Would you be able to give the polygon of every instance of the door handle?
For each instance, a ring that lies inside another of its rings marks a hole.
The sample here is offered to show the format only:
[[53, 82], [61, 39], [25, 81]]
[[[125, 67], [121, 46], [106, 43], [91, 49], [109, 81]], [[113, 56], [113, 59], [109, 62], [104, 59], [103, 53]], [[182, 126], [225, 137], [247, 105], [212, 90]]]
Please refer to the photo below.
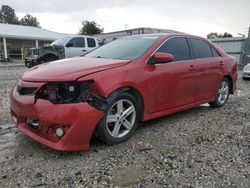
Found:
[[191, 70], [195, 69], [194, 68], [194, 65], [190, 65], [188, 69]]
[[84, 52], [86, 52], [86, 49], [81, 50]]
[[223, 66], [224, 65], [223, 61], [220, 61], [219, 64], [219, 66]]

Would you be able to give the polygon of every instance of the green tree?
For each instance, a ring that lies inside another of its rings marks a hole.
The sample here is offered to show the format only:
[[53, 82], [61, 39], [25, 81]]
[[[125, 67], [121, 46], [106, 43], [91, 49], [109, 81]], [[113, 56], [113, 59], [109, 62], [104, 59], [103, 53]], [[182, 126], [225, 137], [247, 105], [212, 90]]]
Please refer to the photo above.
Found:
[[40, 27], [40, 24], [37, 18], [29, 14], [27, 14], [22, 18], [20, 19], [20, 23], [21, 25], [25, 25], [37, 27]]
[[19, 24], [18, 17], [17, 17], [14, 9], [7, 5], [2, 5], [0, 11], [0, 23], [16, 24]]
[[223, 34], [219, 34], [216, 32], [212, 32], [207, 35], [207, 39], [222, 38], [233, 37], [233, 35], [227, 32], [226, 32]]
[[231, 37], [233, 37], [233, 35], [227, 32], [224, 33], [222, 38]]
[[207, 35], [207, 39], [211, 39], [218, 38], [218, 33], [216, 32], [212, 32]]
[[83, 19], [82, 24], [79, 34], [88, 35], [98, 34], [103, 32], [104, 29], [100, 27], [101, 26], [96, 23], [97, 22], [84, 20]]

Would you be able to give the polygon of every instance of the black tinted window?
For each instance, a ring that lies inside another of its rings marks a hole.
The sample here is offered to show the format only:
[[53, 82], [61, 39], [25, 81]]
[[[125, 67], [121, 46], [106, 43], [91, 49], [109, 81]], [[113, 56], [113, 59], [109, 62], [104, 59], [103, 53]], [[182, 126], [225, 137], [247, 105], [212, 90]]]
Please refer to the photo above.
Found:
[[198, 59], [201, 58], [205, 58], [212, 57], [212, 53], [210, 47], [206, 41], [199, 39], [190, 39], [190, 43], [191, 42], [194, 53], [194, 58]]
[[85, 47], [85, 42], [84, 38], [74, 38], [72, 39], [68, 42], [73, 44], [72, 48], [73, 47]]
[[190, 60], [190, 52], [188, 44], [186, 38], [180, 37], [176, 37], [178, 38], [174, 38], [170, 39], [163, 44], [158, 50], [158, 52], [163, 52], [172, 54], [174, 57], [174, 61]]
[[96, 47], [96, 44], [94, 39], [92, 38], [87, 38], [88, 47]]
[[215, 50], [212, 46], [211, 48], [213, 56], [214, 57], [219, 57], [221, 55], [216, 51], [218, 50]]

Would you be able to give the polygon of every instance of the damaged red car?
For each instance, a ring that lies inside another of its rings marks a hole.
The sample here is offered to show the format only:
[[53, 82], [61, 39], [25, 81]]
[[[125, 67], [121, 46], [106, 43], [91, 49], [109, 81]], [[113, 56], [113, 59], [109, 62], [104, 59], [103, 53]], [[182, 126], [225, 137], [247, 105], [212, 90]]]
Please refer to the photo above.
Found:
[[168, 34], [157, 34], [130, 36], [116, 40], [89, 53], [83, 57], [60, 60], [36, 66], [26, 71], [21, 77], [11, 92], [11, 115], [19, 130], [28, 136], [40, 143], [57, 150], [75, 151], [80, 150], [88, 150], [91, 138], [95, 136], [106, 144], [114, 144], [122, 142], [131, 136], [138, 126], [138, 122], [160, 117], [203, 104], [208, 103], [213, 107], [222, 107], [227, 102], [229, 94], [233, 94], [236, 88], [237, 70], [237, 61], [208, 40], [198, 37], [180, 33], [170, 33]]

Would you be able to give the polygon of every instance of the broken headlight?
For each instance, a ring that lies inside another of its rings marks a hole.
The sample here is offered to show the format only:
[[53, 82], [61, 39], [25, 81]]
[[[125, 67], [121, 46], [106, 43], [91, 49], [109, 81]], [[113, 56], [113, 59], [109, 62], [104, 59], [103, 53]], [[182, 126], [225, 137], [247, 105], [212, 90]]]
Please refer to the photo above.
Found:
[[87, 97], [89, 88], [90, 88], [93, 82], [93, 80], [87, 80], [89, 81], [76, 82], [78, 81], [66, 82], [54, 82], [48, 83], [44, 85], [36, 92], [35, 97], [35, 102], [39, 99], [49, 100], [51, 103], [56, 104], [74, 103], [82, 101]]

